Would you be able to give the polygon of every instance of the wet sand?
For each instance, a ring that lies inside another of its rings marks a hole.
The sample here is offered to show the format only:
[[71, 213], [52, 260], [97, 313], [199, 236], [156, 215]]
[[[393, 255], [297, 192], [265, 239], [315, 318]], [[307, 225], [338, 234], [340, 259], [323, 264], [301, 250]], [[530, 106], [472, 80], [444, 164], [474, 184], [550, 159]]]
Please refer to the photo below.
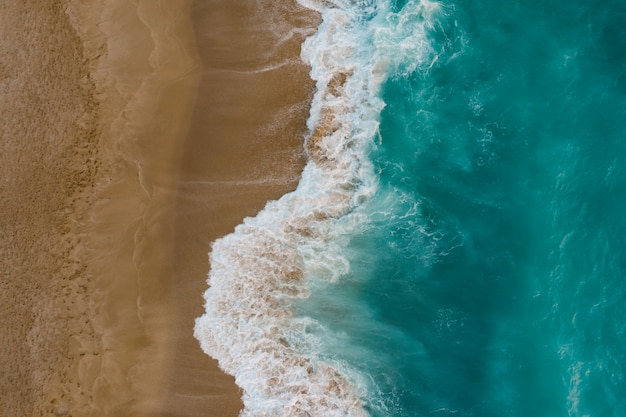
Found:
[[180, 330], [174, 343], [168, 381], [166, 408], [170, 415], [209, 416], [236, 416], [241, 407], [238, 392], [233, 392], [232, 380], [225, 385], [215, 371], [215, 362], [203, 353], [195, 339], [189, 339], [196, 318], [204, 312], [202, 294], [207, 289], [208, 257], [211, 242], [228, 233], [247, 216], [254, 216], [270, 199], [275, 199], [296, 187], [304, 163], [303, 144], [311, 97], [315, 86], [308, 76], [309, 69], [299, 58], [301, 43], [318, 24], [316, 15], [291, 1], [270, 2], [246, 0], [194, 1], [192, 8], [193, 25], [196, 29], [196, 42], [201, 61], [201, 76], [195, 108], [181, 166], [175, 217], [173, 285], [177, 326]]
[[304, 161], [302, 144], [313, 85], [298, 57], [301, 40], [317, 25], [316, 16], [287, 0], [268, 5], [249, 0], [152, 0], [95, 2], [26, 0], [0, 3], [1, 52], [5, 59], [0, 65], [0, 252], [1, 271], [0, 292], [0, 415], [145, 416], [236, 416], [241, 408], [239, 389], [199, 347], [193, 336], [193, 320], [203, 312], [201, 294], [205, 289], [210, 243], [262, 208], [266, 202], [294, 188]]

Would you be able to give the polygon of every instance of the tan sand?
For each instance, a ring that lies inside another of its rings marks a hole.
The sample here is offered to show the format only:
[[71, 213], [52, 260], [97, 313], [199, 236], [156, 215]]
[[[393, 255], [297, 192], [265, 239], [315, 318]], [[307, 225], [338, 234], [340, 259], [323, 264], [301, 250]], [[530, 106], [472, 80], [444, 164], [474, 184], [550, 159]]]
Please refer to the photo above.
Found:
[[303, 142], [314, 85], [308, 75], [309, 68], [299, 59], [301, 43], [319, 24], [317, 15], [298, 6], [294, 0], [275, 1], [239, 0], [203, 0], [192, 3], [192, 15], [202, 70], [197, 99], [182, 162], [174, 224], [173, 290], [176, 325], [179, 330], [168, 365], [170, 370], [164, 409], [168, 415], [203, 416], [236, 416], [242, 404], [232, 401], [236, 392], [215, 373], [214, 362], [201, 352], [197, 341], [188, 337], [193, 332], [194, 319], [204, 312], [201, 295], [208, 288], [205, 281], [209, 268], [207, 255], [212, 241], [232, 231], [245, 217], [254, 215], [271, 199], [275, 199], [295, 188], [304, 163]]
[[75, 389], [80, 400], [86, 400], [70, 370], [82, 352], [75, 343], [77, 336], [87, 344], [92, 342], [93, 330], [88, 320], [88, 279], [78, 253], [82, 244], [76, 225], [81, 215], [75, 203], [81, 192], [92, 186], [98, 165], [94, 157], [98, 139], [96, 129], [97, 113], [92, 98], [94, 89], [83, 64], [81, 45], [58, 1], [24, 0], [0, 4], [0, 165], [0, 416], [27, 416], [48, 415], [57, 410], [61, 416], [66, 408], [60, 397], [63, 392]]
[[95, 192], [95, 203], [88, 210], [82, 229], [86, 241], [85, 258], [88, 274], [93, 276], [91, 322], [97, 337], [98, 358], [84, 358], [79, 362], [77, 378], [89, 388], [90, 398], [85, 407], [85, 415], [127, 416], [140, 415], [159, 415], [165, 375], [163, 371], [169, 353], [172, 311], [169, 284], [171, 273], [172, 233], [171, 223], [177, 173], [190, 118], [198, 80], [198, 60], [193, 47], [193, 35], [189, 23], [189, 0], [111, 0], [107, 2], [72, 2], [68, 12], [85, 45], [85, 52], [96, 88], [101, 134], [99, 149], [102, 166]]
[[2, 133], [0, 253], [2, 261], [0, 367], [0, 416], [45, 415], [151, 415], [159, 411], [168, 339], [164, 334], [171, 329], [168, 260], [171, 256], [171, 223], [174, 187], [198, 80], [198, 61], [193, 45], [188, 1], [161, 0], [91, 2], [32, 0], [0, 3], [2, 34]]
[[[316, 25], [316, 17], [288, 0], [277, 2], [207, 0], [111, 0], [104, 2], [77, 0], [22, 0], [18, 2], [0, 2], [0, 89], [0, 364], [0, 416], [44, 415], [99, 416], [235, 416], [241, 408], [238, 389], [199, 348], [192, 335], [193, 319], [201, 314], [210, 242], [227, 233], [247, 215], [254, 215], [268, 200], [294, 188], [303, 162], [302, 143], [312, 85], [298, 56], [303, 35]], [[196, 32], [194, 39], [189, 20], [190, 5]]]

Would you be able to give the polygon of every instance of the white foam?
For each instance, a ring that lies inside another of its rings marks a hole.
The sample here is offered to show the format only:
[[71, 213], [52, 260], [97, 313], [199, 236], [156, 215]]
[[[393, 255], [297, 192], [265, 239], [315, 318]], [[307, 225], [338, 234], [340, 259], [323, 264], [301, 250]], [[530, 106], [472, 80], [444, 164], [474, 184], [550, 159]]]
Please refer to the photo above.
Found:
[[[205, 293], [205, 314], [196, 320], [195, 335], [205, 352], [218, 360], [221, 368], [233, 376], [243, 391], [244, 416], [366, 416], [363, 400], [368, 389], [366, 377], [359, 374], [347, 364], [325, 362], [315, 351], [325, 336], [324, 326], [306, 317], [293, 317], [291, 304], [295, 299], [308, 297], [313, 280], [336, 281], [349, 272], [350, 265], [342, 253], [339, 237], [360, 222], [347, 220], [377, 189], [377, 178], [368, 157], [378, 135], [379, 116], [384, 104], [378, 94], [390, 65], [397, 67], [408, 57], [413, 61], [428, 62], [420, 56], [425, 45], [423, 28], [425, 8], [417, 2], [410, 2], [410, 9], [396, 13], [385, 12], [386, 2], [338, 0], [300, 0], [301, 4], [321, 12], [323, 19], [317, 34], [304, 41], [302, 56], [312, 67], [311, 76], [318, 84], [308, 125], [312, 133], [305, 146], [311, 159], [305, 168], [297, 190], [267, 205], [255, 218], [248, 218], [231, 234], [215, 242], [211, 254], [210, 288]], [[403, 22], [396, 30], [383, 28], [395, 22]], [[401, 51], [392, 47], [394, 42], [403, 45]], [[380, 15], [371, 18], [377, 7]]]

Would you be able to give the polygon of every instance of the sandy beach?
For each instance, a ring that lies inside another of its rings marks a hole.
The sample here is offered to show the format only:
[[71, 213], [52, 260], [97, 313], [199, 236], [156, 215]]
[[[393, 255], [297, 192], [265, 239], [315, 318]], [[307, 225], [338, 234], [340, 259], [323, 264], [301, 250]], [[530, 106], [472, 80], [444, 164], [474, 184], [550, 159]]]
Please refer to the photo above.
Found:
[[295, 188], [304, 162], [303, 143], [314, 84], [308, 76], [309, 69], [299, 58], [301, 41], [319, 24], [316, 15], [300, 7], [293, 1], [272, 2], [213, 0], [193, 2], [191, 11], [201, 69], [198, 93], [182, 160], [174, 213], [174, 247], [172, 284], [177, 333], [174, 338], [164, 410], [172, 415], [215, 416], [236, 416], [241, 407], [238, 392], [229, 377], [227, 385], [216, 373], [216, 363], [202, 352], [192, 335], [195, 318], [203, 313], [201, 294], [207, 289], [206, 278], [209, 269], [208, 252], [212, 241], [230, 232], [247, 216], [255, 215], [268, 202]]
[[2, 277], [0, 284], [0, 415], [145, 416], [236, 416], [241, 408], [240, 393], [232, 378], [220, 372], [215, 362], [202, 353], [193, 335], [193, 320], [201, 314], [211, 242], [274, 199], [295, 187], [304, 161], [302, 146], [313, 87], [307, 68], [299, 59], [300, 42], [317, 24], [317, 17], [289, 0], [259, 5], [255, 1], [171, 0], [52, 1], [45, 3], [26, 0], [0, 3], [1, 40], [0, 94], [0, 257]]

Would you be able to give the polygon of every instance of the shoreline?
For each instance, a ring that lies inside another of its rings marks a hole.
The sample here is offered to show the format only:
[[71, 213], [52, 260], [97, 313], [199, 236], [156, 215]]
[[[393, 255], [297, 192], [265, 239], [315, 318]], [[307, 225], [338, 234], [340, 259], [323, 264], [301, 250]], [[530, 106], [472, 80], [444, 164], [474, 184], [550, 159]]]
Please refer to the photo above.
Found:
[[0, 76], [18, 101], [0, 101], [0, 111], [9, 116], [1, 130], [3, 138], [2, 235], [2, 294], [0, 364], [9, 371], [0, 378], [0, 415], [141, 416], [145, 415], [236, 416], [242, 408], [241, 394], [232, 377], [221, 373], [216, 362], [203, 353], [193, 335], [194, 318], [201, 316], [211, 242], [231, 231], [244, 217], [256, 214], [267, 202], [295, 189], [304, 163], [303, 141], [314, 84], [299, 56], [300, 44], [318, 25], [316, 14], [289, 0], [263, 6], [249, 0], [234, 5], [222, 0], [208, 4], [191, 0], [141, 0], [135, 3], [116, 0], [101, 5], [72, 0], [58, 0], [44, 7], [32, 0], [0, 5], [7, 27], [24, 27], [26, 32], [6, 30], [3, 50], [23, 72], [0, 66]]
[[217, 362], [201, 351], [199, 343], [193, 336], [195, 319], [204, 313], [202, 293], [207, 289], [206, 281], [209, 269], [208, 254], [212, 242], [229, 233], [248, 216], [256, 215], [267, 203], [296, 188], [305, 162], [303, 146], [311, 100], [315, 86], [309, 75], [309, 68], [300, 60], [300, 46], [305, 37], [318, 27], [317, 15], [293, 1], [284, 1], [262, 5], [250, 0], [233, 3], [226, 0], [220, 0], [209, 3], [196, 1], [192, 5], [192, 23], [196, 31], [196, 44], [202, 68], [197, 98], [181, 164], [175, 213], [173, 281], [176, 287], [175, 322], [181, 333], [173, 345], [164, 409], [166, 413], [194, 416], [235, 417], [242, 408], [241, 394], [232, 377], [217, 370]]

